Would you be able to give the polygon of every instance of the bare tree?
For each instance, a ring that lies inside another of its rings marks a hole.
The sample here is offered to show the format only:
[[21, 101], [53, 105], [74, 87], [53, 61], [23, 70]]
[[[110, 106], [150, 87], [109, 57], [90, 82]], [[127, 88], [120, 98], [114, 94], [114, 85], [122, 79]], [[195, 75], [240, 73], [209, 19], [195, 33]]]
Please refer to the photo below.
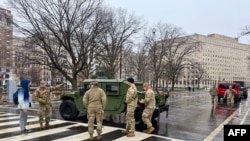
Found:
[[[133, 70], [137, 73], [136, 74], [138, 80], [143, 82], [147, 82], [149, 78], [147, 77], [148, 75], [149, 60], [148, 55], [148, 51], [146, 47], [146, 45], [143, 45], [139, 44], [138, 47], [138, 49], [134, 56], [129, 56], [129, 58], [134, 58], [130, 60], [128, 58], [129, 64], [130, 64], [133, 66]], [[134, 54], [132, 53], [128, 53], [132, 55]]]
[[32, 60], [34, 64], [35, 63], [49, 66], [58, 70], [67, 80], [71, 82], [73, 89], [77, 87], [77, 76], [83, 69], [86, 66], [87, 62], [91, 62], [90, 56], [94, 46], [93, 45], [94, 41], [97, 36], [101, 31], [100, 26], [102, 22], [102, 17], [97, 16], [96, 12], [100, 8], [101, 4], [101, 0], [73, 0], [75, 1], [69, 0], [58, 1], [50, 0], [12, 0], [10, 2], [14, 9], [19, 15], [23, 21], [18, 21], [14, 23], [21, 33], [33, 39], [37, 45], [43, 53], [36, 57], [40, 59]]
[[242, 30], [240, 34], [240, 36], [250, 35], [250, 25], [246, 26], [242, 29]]
[[[190, 67], [191, 74], [192, 72], [194, 76], [193, 75], [194, 79], [195, 79], [198, 81], [196, 81], [197, 83], [197, 88], [200, 89], [200, 82], [205, 79], [206, 75], [206, 72], [203, 66], [200, 62], [194, 62], [193, 59], [191, 63], [190, 64], [191, 69]], [[194, 81], [196, 80], [194, 80], [192, 80]]]
[[40, 75], [42, 68], [38, 66], [32, 65], [31, 69], [30, 70], [30, 77], [32, 84], [33, 85], [38, 86], [40, 83], [41, 79], [41, 75]]
[[192, 36], [185, 36], [185, 34], [182, 30], [182, 29], [172, 25], [159, 23], [153, 28], [151, 35], [150, 33], [146, 34], [151, 36], [147, 36], [148, 46], [149, 44], [150, 63], [152, 64], [151, 68], [153, 71], [154, 80], [156, 91], [158, 92], [157, 88], [158, 84], [158, 79], [163, 78], [170, 80], [172, 83], [172, 90], [174, 90], [174, 86], [179, 77], [182, 73], [183, 70], [186, 66], [190, 55], [198, 50], [198, 42], [197, 42], [190, 37]]
[[163, 67], [162, 67], [164, 63], [163, 61], [166, 54], [166, 50], [167, 46], [164, 43], [162, 39], [162, 28], [160, 24], [158, 24], [155, 28], [149, 29], [148, 33], [146, 33], [145, 38], [147, 48], [148, 46], [149, 56], [149, 62], [150, 66], [149, 67], [152, 72], [153, 80], [153, 87], [156, 91], [158, 94], [159, 92], [157, 88], [158, 86], [158, 81], [161, 77], [163, 73]]
[[122, 57], [126, 55], [131, 43], [131, 39], [133, 35], [137, 33], [141, 28], [141, 24], [139, 19], [133, 15], [131, 14], [127, 14], [126, 10], [120, 9], [108, 9], [110, 10], [103, 11], [105, 19], [105, 32], [104, 32], [99, 36], [99, 40], [101, 47], [101, 52], [99, 57], [98, 58], [101, 63], [109, 72], [112, 78], [116, 78], [116, 75], [120, 68], [121, 71], [122, 63]]
[[196, 52], [198, 52], [200, 43], [190, 36], [182, 36], [185, 34], [180, 30], [182, 29], [175, 28], [173, 31], [173, 32], [169, 39], [170, 43], [167, 50], [166, 61], [168, 65], [167, 66], [165, 69], [166, 71], [166, 75], [170, 80], [172, 85], [171, 89], [174, 90], [174, 86], [178, 79], [181, 75], [183, 71], [186, 67], [187, 66], [189, 61], [192, 60], [191, 56]]

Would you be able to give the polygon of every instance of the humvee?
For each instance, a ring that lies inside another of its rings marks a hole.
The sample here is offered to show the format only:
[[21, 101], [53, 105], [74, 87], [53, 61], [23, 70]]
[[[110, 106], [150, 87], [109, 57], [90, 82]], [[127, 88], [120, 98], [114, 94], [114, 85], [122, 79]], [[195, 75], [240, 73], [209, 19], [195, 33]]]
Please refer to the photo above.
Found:
[[[90, 89], [90, 85], [93, 80], [94, 82], [94, 80], [99, 82], [99, 87], [103, 89], [105, 91], [107, 98], [107, 103], [104, 112], [109, 114], [114, 115], [122, 113], [126, 111], [126, 106], [125, 102], [126, 98], [126, 94], [129, 86], [128, 85], [126, 80], [108, 79], [86, 79], [83, 83], [83, 87], [78, 91], [66, 93], [62, 94], [61, 98], [62, 102], [59, 108], [61, 117], [66, 120], [75, 120], [80, 112], [87, 112], [87, 110], [83, 103], [83, 102], [82, 98], [86, 91]], [[163, 112], [164, 111], [166, 111], [166, 115], [167, 117], [168, 108], [167, 99], [168, 95], [166, 94], [160, 94], [162, 95], [157, 95], [155, 96], [156, 100], [156, 107], [157, 107], [154, 112], [152, 119], [153, 119], [160, 116], [159, 114]], [[144, 105], [138, 103], [138, 105], [135, 111], [135, 118], [136, 124], [140, 124], [141, 122], [141, 118], [144, 107]], [[138, 92], [138, 100], [142, 99], [146, 96], [145, 95], [143, 91], [143, 83], [141, 82], [135, 82]]]

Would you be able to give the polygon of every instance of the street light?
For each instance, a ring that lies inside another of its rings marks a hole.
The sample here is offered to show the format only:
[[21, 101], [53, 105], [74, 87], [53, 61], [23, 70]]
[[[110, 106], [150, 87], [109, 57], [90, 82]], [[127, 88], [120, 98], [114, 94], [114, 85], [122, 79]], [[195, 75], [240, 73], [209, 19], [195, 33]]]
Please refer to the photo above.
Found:
[[[153, 39], [153, 46], [154, 50], [156, 46], [155, 39], [156, 38], [155, 35], [156, 29], [154, 28], [152, 29]], [[155, 75], [153, 75], [153, 87], [154, 89], [158, 87], [159, 86], [155, 86], [156, 84], [156, 82]], [[155, 73], [154, 70], [153, 73]]]
[[195, 71], [193, 69], [193, 91], [194, 93], [195, 81]]
[[195, 71], [197, 63], [196, 61], [195, 63], [190, 64], [192, 65], [193, 81], [193, 92], [195, 88], [195, 79], [196, 69]]

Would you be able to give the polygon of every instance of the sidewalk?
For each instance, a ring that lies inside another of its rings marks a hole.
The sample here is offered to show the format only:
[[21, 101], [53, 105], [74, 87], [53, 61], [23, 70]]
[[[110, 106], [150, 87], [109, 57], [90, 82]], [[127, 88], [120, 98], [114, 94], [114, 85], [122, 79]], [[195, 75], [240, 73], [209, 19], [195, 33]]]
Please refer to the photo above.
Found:
[[193, 92], [194, 91], [189, 92], [188, 90], [186, 91], [170, 91], [170, 96], [168, 97], [173, 97], [171, 98], [182, 96], [191, 96], [195, 94], [198, 94], [202, 92], [206, 92], [209, 90], [205, 90], [204, 89], [200, 90], [196, 90]]

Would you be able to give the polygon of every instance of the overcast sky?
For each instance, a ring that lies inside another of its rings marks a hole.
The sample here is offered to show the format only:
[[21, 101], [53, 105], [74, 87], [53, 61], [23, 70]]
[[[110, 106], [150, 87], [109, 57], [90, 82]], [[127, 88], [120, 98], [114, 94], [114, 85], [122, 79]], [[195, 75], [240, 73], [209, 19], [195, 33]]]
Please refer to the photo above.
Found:
[[[105, 0], [106, 4], [107, 4], [113, 7], [119, 7], [127, 9], [130, 12], [134, 12], [138, 16], [142, 16], [147, 21], [149, 25], [153, 25], [160, 21], [166, 23], [172, 24], [183, 28], [184, 31], [189, 34], [197, 33], [206, 35], [209, 34], [216, 33], [232, 37], [237, 37], [242, 28], [247, 25], [250, 25], [250, 0]], [[246, 43], [250, 44], [250, 36], [241, 39], [240, 41]]]
[[[205, 35], [215, 33], [221, 34], [227, 36], [233, 37], [237, 37], [243, 27], [250, 24], [250, 0], [104, 0], [107, 5], [118, 8], [119, 7], [126, 9], [129, 12], [134, 12], [136, 16], [143, 17], [146, 22], [150, 25], [153, 25], [160, 21], [166, 23], [176, 25], [174, 26], [182, 27], [187, 34], [191, 34], [196, 33]], [[240, 39], [240, 42], [250, 44], [250, 36]], [[0, 0], [0, 7], [5, 7], [3, 4], [5, 0]]]

